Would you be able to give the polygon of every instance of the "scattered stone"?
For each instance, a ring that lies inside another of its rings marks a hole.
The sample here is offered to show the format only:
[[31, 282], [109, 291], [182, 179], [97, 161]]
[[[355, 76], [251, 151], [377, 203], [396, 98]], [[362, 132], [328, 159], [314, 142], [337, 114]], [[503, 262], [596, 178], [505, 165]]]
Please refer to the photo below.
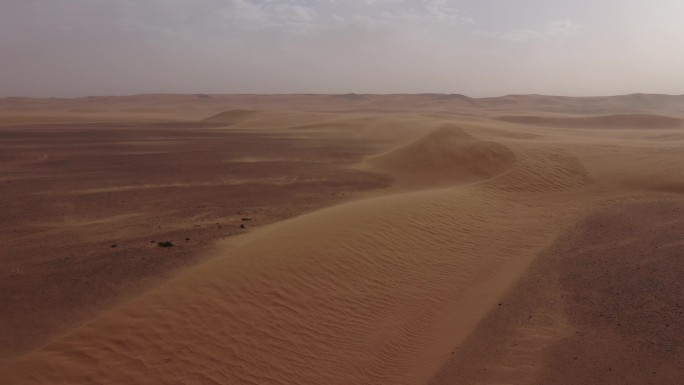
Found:
[[115, 248], [119, 246], [115, 243], [110, 246], [111, 248]]
[[252, 219], [250, 218], [244, 217], [241, 219], [243, 222], [247, 221], [251, 221]]
[[161, 242], [157, 242], [158, 246], [162, 247], [167, 248], [175, 246], [172, 242], [168, 241], [165, 241]]
[[244, 224], [240, 224], [240, 228], [243, 229], [245, 229], [245, 225]]

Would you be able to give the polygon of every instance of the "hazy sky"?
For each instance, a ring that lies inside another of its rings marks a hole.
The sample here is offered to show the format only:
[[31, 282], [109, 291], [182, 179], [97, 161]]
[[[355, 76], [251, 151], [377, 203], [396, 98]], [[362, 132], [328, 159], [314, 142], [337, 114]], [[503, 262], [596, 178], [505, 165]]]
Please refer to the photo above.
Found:
[[77, 96], [142, 93], [408, 93], [431, 92], [489, 96], [517, 93], [533, 93], [574, 95], [620, 94], [636, 92], [684, 94], [684, 0], [251, 0], [0, 0], [0, 96]]

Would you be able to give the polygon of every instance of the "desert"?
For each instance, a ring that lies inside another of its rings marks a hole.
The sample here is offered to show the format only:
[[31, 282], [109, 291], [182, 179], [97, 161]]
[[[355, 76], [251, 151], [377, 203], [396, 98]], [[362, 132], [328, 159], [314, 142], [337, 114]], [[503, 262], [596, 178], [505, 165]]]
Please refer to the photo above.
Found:
[[684, 96], [645, 94], [599, 97], [523, 95], [478, 98], [449, 94], [295, 94], [289, 95], [147, 94], [112, 97], [0, 99], [0, 242], [2, 246], [0, 384], [678, 384], [684, 377], [683, 241], [684, 223]]

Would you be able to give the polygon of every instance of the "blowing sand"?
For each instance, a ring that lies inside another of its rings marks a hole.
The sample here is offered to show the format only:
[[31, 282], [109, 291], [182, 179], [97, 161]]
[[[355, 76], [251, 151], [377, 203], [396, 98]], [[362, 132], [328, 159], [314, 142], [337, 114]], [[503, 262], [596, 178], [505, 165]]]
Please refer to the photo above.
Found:
[[[608, 98], [571, 98], [526, 96], [480, 99], [446, 95], [183, 96], [146, 96], [47, 101], [5, 99], [2, 110], [3, 193], [11, 197], [4, 210], [2, 238], [12, 252], [1, 257], [11, 271], [3, 273], [3, 361], [0, 376], [7, 384], [565, 384], [678, 384], [684, 377], [682, 285], [684, 161], [683, 98], [641, 94]], [[180, 239], [190, 230], [202, 245], [181, 244], [167, 254], [149, 240]], [[243, 216], [258, 219], [241, 230]]]

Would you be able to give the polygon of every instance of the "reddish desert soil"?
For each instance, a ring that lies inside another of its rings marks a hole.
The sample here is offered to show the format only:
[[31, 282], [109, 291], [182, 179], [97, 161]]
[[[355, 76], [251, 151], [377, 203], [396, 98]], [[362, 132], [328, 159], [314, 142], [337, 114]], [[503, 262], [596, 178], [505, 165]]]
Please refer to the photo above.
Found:
[[[460, 95], [146, 95], [42, 100], [0, 99], [0, 150], [2, 295], [0, 384], [542, 384], [683, 384], [682, 249], [684, 202], [684, 97], [640, 94], [595, 98], [520, 95], [475, 99]], [[169, 240], [177, 246], [163, 249], [152, 242]]]
[[[1, 183], [3, 198], [0, 202], [0, 239], [3, 268], [0, 278], [0, 328], [3, 342], [0, 346], [0, 357], [7, 358], [45, 343], [49, 337], [155, 283], [182, 267], [198, 263], [212, 241], [352, 198], [359, 192], [387, 186], [391, 181], [386, 176], [342, 168], [376, 148], [379, 142], [316, 136], [275, 135], [268, 132], [232, 130], [199, 123], [119, 124], [80, 124], [27, 125], [0, 128]], [[161, 248], [154, 242], [171, 241], [176, 247]]]
[[684, 378], [684, 286], [681, 281], [684, 274], [684, 203], [668, 201], [622, 204], [602, 210], [580, 222], [561, 237], [539, 257], [524, 277], [479, 326], [430, 383], [438, 384], [506, 383], [545, 384], [680, 384]]

